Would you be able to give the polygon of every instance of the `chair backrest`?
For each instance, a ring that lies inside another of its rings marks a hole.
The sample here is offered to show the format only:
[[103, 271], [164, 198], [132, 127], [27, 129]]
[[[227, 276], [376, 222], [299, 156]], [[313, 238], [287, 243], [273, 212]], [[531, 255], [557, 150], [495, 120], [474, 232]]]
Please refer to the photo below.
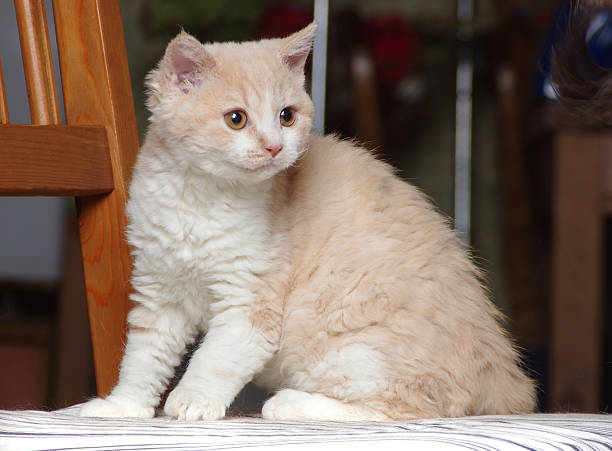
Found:
[[124, 344], [126, 317], [129, 305], [131, 258], [124, 234], [126, 222], [124, 210], [131, 171], [138, 148], [138, 137], [122, 23], [118, 0], [53, 0], [53, 4], [66, 122], [62, 124], [50, 47], [44, 0], [15, 0], [22, 55], [32, 121], [31, 125], [10, 124], [0, 63], [0, 196], [75, 196], [76, 200], [98, 393], [106, 396], [115, 384]]

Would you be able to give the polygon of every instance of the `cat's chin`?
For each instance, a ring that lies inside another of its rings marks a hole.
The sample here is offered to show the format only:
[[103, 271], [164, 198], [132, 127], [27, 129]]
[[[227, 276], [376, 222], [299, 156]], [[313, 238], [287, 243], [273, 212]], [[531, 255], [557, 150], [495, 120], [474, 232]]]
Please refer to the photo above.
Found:
[[255, 172], [264, 171], [275, 166], [275, 160], [269, 160], [269, 161], [254, 167], [245, 167], [246, 170], [250, 172]]
[[236, 181], [255, 183], [261, 182], [269, 179], [286, 169], [286, 165], [275, 160], [271, 160], [258, 166], [249, 167], [236, 164], [233, 166], [237, 169], [238, 174], [234, 177]]
[[286, 165], [282, 163], [271, 162], [255, 167], [249, 167], [231, 162], [227, 162], [220, 167], [213, 168], [206, 166], [191, 166], [193, 173], [197, 175], [207, 177], [221, 181], [223, 180], [232, 184], [256, 184], [271, 179], [279, 173], [287, 169]]

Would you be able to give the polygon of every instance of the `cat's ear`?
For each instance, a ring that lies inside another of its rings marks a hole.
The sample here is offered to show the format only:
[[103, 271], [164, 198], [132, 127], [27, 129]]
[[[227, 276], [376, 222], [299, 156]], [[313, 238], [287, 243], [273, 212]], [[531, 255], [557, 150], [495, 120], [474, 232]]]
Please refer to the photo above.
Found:
[[281, 55], [285, 64], [287, 64], [292, 71], [303, 76], [304, 67], [307, 59], [312, 49], [316, 33], [317, 27], [316, 22], [312, 22], [308, 26], [297, 32], [287, 37], [282, 40]]
[[167, 83], [173, 87], [177, 88], [186, 93], [195, 87], [199, 86], [203, 80], [210, 72], [214, 68], [215, 62], [213, 57], [205, 50], [203, 45], [194, 37], [183, 31], [181, 31], [178, 36], [171, 41], [159, 66], [159, 70]]

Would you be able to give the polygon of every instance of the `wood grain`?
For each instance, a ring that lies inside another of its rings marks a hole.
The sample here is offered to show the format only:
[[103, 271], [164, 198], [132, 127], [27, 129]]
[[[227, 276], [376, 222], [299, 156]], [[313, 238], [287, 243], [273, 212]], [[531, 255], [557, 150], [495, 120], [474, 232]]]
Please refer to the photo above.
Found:
[[555, 142], [553, 196], [553, 231], [551, 305], [551, 338], [549, 407], [563, 411], [598, 412], [600, 408], [602, 361], [602, 307], [603, 235], [602, 193], [603, 153], [607, 139], [600, 134], [560, 131]]
[[99, 126], [24, 125], [0, 125], [0, 195], [21, 196], [49, 195], [62, 196], [84, 196], [110, 192], [114, 188], [105, 127]]
[[125, 339], [126, 317], [129, 306], [131, 259], [129, 249], [124, 236], [126, 221], [124, 211], [131, 172], [138, 148], [138, 138], [119, 3], [115, 0], [53, 0], [67, 124], [100, 124], [106, 126], [115, 188], [110, 194], [77, 198], [79, 226], [98, 391], [101, 396], [108, 394], [116, 382]]
[[1, 59], [0, 60], [0, 124], [6, 124], [10, 122], [8, 107], [6, 99], [6, 93], [5, 89], [3, 73]]
[[44, 0], [14, 0], [15, 5], [26, 84], [30, 106], [31, 120], [32, 124], [60, 124], [61, 118], [54, 69], [49, 37]]

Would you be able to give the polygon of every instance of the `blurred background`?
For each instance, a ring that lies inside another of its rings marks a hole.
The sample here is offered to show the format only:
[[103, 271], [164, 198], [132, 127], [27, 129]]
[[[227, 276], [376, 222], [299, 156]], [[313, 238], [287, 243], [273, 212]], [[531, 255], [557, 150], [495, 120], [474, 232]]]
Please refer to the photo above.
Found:
[[[471, 181], [471, 221], [468, 239], [478, 265], [483, 269], [492, 298], [509, 319], [507, 325], [525, 356], [525, 366], [540, 385], [540, 409], [547, 411], [609, 411], [612, 399], [612, 347], [608, 283], [610, 250], [605, 208], [581, 199], [593, 199], [585, 184], [572, 179], [574, 172], [589, 182], [593, 166], [582, 166], [584, 148], [611, 148], [606, 130], [585, 128], [563, 113], [549, 78], [551, 47], [561, 39], [567, 16], [567, 2], [559, 0], [474, 0], [473, 17], [458, 20], [458, 0], [331, 0], [329, 15], [325, 131], [360, 140], [397, 168], [400, 176], [421, 188], [451, 220], [456, 212], [455, 182], [456, 150], [467, 117], [458, 117], [458, 102], [466, 92], [458, 92], [458, 67], [467, 60], [473, 70], [473, 83], [468, 83]], [[73, 201], [66, 198], [0, 198], [0, 408], [57, 408], [83, 401], [95, 391]], [[169, 40], [182, 28], [204, 41], [242, 40], [284, 36], [308, 24], [313, 19], [312, 0], [233, 0], [122, 0], [121, 8], [141, 138], [146, 128], [143, 79], [160, 58]], [[13, 2], [0, 2], [0, 47], [12, 123], [29, 123], [29, 116]], [[551, 357], [551, 349], [567, 349], [577, 345], [591, 365], [576, 372], [571, 363]], [[583, 257], [563, 254], [557, 244], [575, 240], [575, 247], [588, 249]], [[566, 223], [554, 213], [566, 205], [584, 205]], [[258, 395], [248, 392], [239, 398], [237, 407], [256, 408]], [[559, 167], [558, 155], [568, 151], [573, 157], [564, 173]], [[592, 228], [575, 227], [577, 217], [579, 225], [592, 221]], [[51, 6], [48, 0], [47, 14], [53, 31]], [[588, 313], [586, 321], [576, 311]], [[564, 324], [574, 324], [566, 334]], [[573, 203], [564, 205], [567, 195]]]

